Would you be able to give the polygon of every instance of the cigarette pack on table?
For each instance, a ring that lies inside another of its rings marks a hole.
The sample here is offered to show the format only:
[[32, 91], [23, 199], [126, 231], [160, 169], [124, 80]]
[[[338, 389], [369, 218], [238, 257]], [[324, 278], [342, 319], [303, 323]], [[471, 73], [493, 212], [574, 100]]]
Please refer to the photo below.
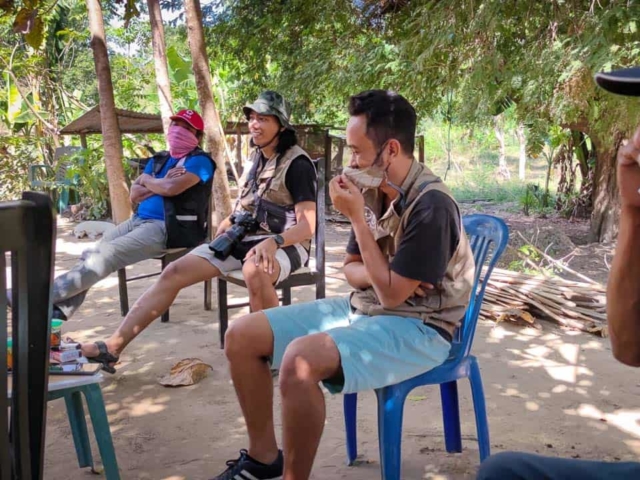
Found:
[[50, 359], [51, 363], [65, 363], [69, 362], [76, 361], [82, 357], [82, 353], [81, 350], [68, 350], [58, 351], [52, 350], [50, 353]]
[[78, 350], [82, 347], [80, 343], [72, 342], [68, 342], [62, 341], [58, 347], [55, 349], [63, 351], [68, 350]]

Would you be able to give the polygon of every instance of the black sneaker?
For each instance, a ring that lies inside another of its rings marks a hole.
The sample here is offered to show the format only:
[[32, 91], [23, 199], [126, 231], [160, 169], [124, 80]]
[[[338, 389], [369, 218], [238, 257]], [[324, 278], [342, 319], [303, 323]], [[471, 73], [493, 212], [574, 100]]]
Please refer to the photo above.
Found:
[[260, 462], [251, 457], [246, 449], [241, 449], [239, 458], [234, 460], [230, 460], [226, 462], [228, 468], [223, 472], [210, 480], [278, 480], [282, 479], [283, 469], [283, 455], [281, 450], [279, 450], [277, 459], [272, 463], [268, 465]]

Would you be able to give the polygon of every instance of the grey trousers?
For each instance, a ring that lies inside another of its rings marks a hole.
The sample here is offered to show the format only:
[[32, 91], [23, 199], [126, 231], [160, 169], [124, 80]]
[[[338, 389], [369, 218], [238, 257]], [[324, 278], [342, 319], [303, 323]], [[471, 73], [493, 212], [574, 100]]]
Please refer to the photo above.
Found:
[[113, 229], [105, 233], [101, 241], [93, 247], [86, 250], [82, 253], [80, 261], [68, 272], [57, 277], [54, 281], [52, 302], [57, 307], [69, 318], [73, 315], [83, 302], [89, 289], [96, 283], [116, 271], [126, 266], [160, 255], [165, 248], [166, 240], [166, 229], [164, 221], [158, 220], [147, 220], [135, 216], [118, 225]]

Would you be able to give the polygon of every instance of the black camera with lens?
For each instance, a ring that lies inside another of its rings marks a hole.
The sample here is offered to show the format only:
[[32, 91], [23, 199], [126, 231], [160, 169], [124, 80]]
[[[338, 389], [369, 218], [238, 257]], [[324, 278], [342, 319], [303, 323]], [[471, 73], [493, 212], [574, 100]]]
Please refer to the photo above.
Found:
[[215, 257], [224, 260], [230, 255], [233, 250], [242, 240], [247, 234], [256, 232], [259, 227], [259, 223], [253, 215], [247, 212], [241, 212], [243, 213], [233, 214], [230, 218], [233, 225], [225, 232], [213, 240], [209, 245], [209, 249], [214, 252]]

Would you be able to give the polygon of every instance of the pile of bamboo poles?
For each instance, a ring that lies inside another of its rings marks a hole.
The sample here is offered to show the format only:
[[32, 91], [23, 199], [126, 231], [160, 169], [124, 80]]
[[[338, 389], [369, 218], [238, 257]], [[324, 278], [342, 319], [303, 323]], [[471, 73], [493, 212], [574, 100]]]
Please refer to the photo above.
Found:
[[539, 328], [538, 320], [552, 321], [564, 327], [583, 331], [606, 337], [607, 333], [606, 318], [606, 296], [605, 287], [598, 283], [591, 281], [591, 283], [570, 281], [555, 277], [534, 276], [496, 268], [492, 273], [487, 286], [479, 318], [498, 322], [509, 321], [526, 324]]

